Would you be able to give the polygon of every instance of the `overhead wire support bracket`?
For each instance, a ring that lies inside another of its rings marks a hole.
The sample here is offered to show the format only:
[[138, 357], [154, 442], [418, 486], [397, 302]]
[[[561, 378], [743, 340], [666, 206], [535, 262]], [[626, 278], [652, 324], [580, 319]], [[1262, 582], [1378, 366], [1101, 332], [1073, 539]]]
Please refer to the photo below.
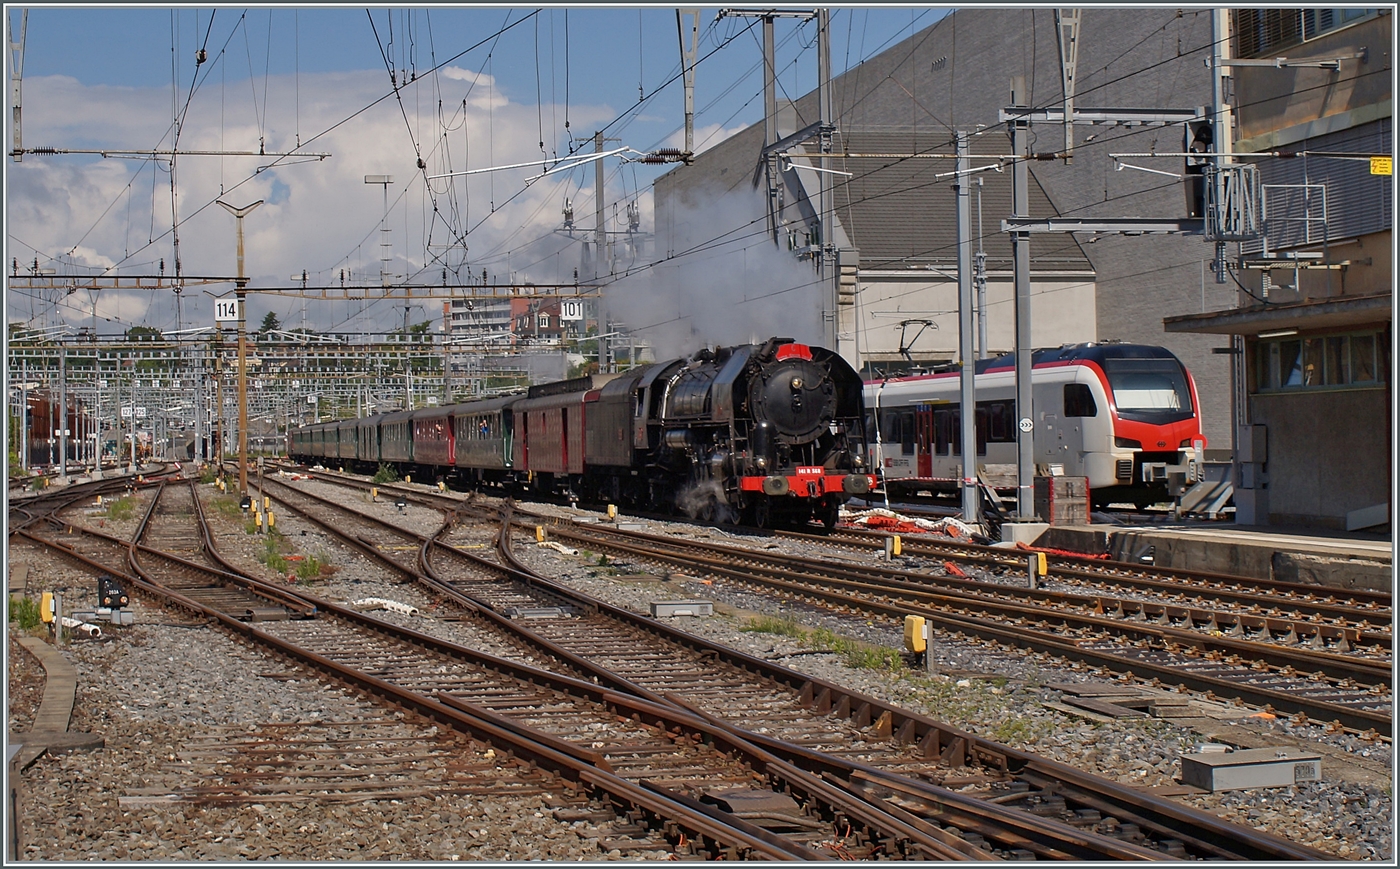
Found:
[[[1368, 50], [1364, 47], [1349, 54], [1342, 54], [1329, 57], [1317, 57], [1293, 59], [1285, 57], [1247, 59], [1229, 58], [1214, 59], [1214, 63], [1222, 67], [1312, 68], [1340, 70], [1341, 61], [1359, 59], [1364, 63], [1368, 62]], [[1203, 58], [1206, 68], [1212, 67], [1212, 58]]]
[[[1204, 106], [1192, 109], [1136, 108], [1087, 109], [1075, 108], [1070, 115], [1070, 123], [1129, 126], [1162, 126], [1198, 120], [1207, 115]], [[1064, 123], [1066, 119], [1065, 109], [1058, 107], [1035, 108], [1014, 106], [1002, 108], [999, 112], [999, 122], [1039, 122]]]
[[760, 156], [766, 157], [772, 154], [785, 151], [792, 146], [821, 135], [834, 133], [836, 129], [835, 124], [817, 122], [778, 140], [762, 149]]
[[783, 154], [784, 162], [782, 167], [784, 171], [802, 169], [822, 173], [847, 177], [851, 177], [855, 174], [853, 172], [824, 168], [793, 163], [791, 155]]
[[19, 149], [12, 154], [49, 155], [99, 155], [105, 158], [117, 158], [154, 159], [162, 157], [216, 156], [223, 157], [249, 156], [282, 158], [301, 157], [312, 157], [323, 160], [334, 155], [326, 152], [307, 152], [301, 151], [281, 152], [249, 151], [156, 149], [80, 149], [45, 147]]
[[[579, 167], [607, 157], [628, 153], [646, 157], [646, 153], [625, 146], [609, 151], [573, 157], [567, 157], [551, 166], [550, 161], [544, 160], [444, 173], [426, 176], [428, 180], [467, 176], [477, 174], [538, 166], [547, 167], [543, 172], [526, 180], [527, 185], [546, 175]], [[563, 161], [572, 161], [564, 166]]]
[[1042, 233], [1049, 232], [1080, 232], [1136, 234], [1157, 233], [1173, 233], [1200, 234], [1205, 231], [1204, 218], [1169, 218], [1163, 219], [1143, 218], [1095, 219], [1053, 218], [1049, 219], [1029, 219], [1015, 217], [1001, 221], [1002, 232]]

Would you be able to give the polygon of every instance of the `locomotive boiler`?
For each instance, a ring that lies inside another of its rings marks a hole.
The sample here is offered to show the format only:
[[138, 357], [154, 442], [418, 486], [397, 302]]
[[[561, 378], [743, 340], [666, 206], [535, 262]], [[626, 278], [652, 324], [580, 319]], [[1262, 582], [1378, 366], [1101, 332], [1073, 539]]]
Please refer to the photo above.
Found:
[[[874, 481], [864, 472], [861, 382], [855, 371], [835, 352], [775, 337], [766, 343], [700, 351], [690, 357], [639, 368], [605, 385], [598, 394], [599, 414], [588, 411], [587, 417], [611, 422], [612, 429], [603, 422], [599, 437], [630, 434], [633, 444], [627, 475], [605, 474], [608, 493], [678, 510], [705, 520], [738, 520], [758, 526], [801, 523], [813, 518], [833, 526], [841, 503], [852, 495], [868, 493]], [[647, 492], [627, 492], [631, 468], [643, 468]], [[624, 405], [631, 409], [629, 432], [616, 431]]]

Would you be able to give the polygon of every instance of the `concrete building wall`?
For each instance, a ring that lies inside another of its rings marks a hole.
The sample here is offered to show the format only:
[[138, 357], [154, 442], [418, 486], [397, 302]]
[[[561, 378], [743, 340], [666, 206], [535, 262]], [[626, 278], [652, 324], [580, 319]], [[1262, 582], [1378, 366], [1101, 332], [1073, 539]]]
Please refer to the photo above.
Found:
[[[1248, 94], [1247, 98], [1238, 100], [1237, 133], [1243, 151], [1265, 150], [1291, 144], [1302, 138], [1319, 135], [1326, 130], [1355, 126], [1391, 114], [1393, 62], [1393, 15], [1388, 11], [1365, 19], [1298, 44], [1282, 46], [1265, 57], [1339, 59], [1338, 70], [1301, 67], [1237, 67], [1232, 70], [1237, 94]], [[1331, 119], [1327, 126], [1307, 126], [1322, 118]], [[1352, 56], [1364, 51], [1364, 59]]]
[[[859, 330], [864, 340], [859, 349], [863, 357], [885, 361], [901, 358], [900, 341], [906, 339], [911, 356], [917, 361], [949, 361], [956, 358], [959, 341], [957, 282], [901, 275], [895, 276], [866, 275], [862, 277], [859, 307]], [[1095, 286], [1091, 275], [1054, 277], [1042, 276], [1032, 286], [1032, 308], [1037, 312], [1032, 324], [1032, 338], [1036, 347], [1099, 341], [1095, 317]], [[1009, 275], [990, 278], [987, 285], [988, 331], [988, 356], [1009, 352], [1014, 348], [1014, 283]], [[935, 327], [921, 331], [917, 324], [902, 328], [901, 322], [924, 320], [933, 323]]]
[[[845, 74], [832, 84], [838, 129], [944, 131], [952, 151], [952, 131], [982, 129], [972, 148], [978, 154], [1009, 153], [1009, 136], [997, 113], [1010, 102], [1010, 77], [1024, 76], [1031, 106], [1055, 106], [1064, 100], [1054, 8], [963, 8]], [[1233, 285], [1218, 285], [1208, 273], [1202, 289], [1202, 263], [1213, 257], [1213, 248], [1199, 238], [1175, 236], [1078, 236], [1035, 234], [1030, 243], [1033, 275], [1060, 252], [1078, 247], [1098, 278], [1091, 302], [1074, 314], [1065, 294], [1031, 306], [1036, 323], [1070, 324], [1072, 332], [1043, 341], [1050, 346], [1081, 338], [1091, 320], [1094, 339], [1156, 344], [1172, 350], [1194, 374], [1200, 393], [1204, 431], [1212, 449], [1229, 449], [1232, 439], [1229, 359], [1210, 350], [1229, 345], [1228, 337], [1164, 332], [1163, 318], [1183, 312], [1232, 308], [1237, 300]], [[1210, 104], [1212, 80], [1204, 63], [1212, 46], [1211, 9], [1137, 6], [1129, 8], [1085, 7], [1079, 36], [1076, 106], [1080, 108], [1160, 107], [1192, 109]], [[1178, 152], [1186, 146], [1182, 127], [1126, 128], [1077, 126], [1073, 161], [1036, 160], [1031, 173], [1053, 206], [1054, 213], [1032, 213], [1032, 218], [1180, 218], [1187, 214], [1183, 182], [1157, 174], [1117, 169], [1110, 153]], [[698, 189], [750, 190], [762, 142], [762, 123], [738, 134], [657, 182], [657, 233], [681, 216], [680, 193]], [[1064, 125], [1038, 124], [1032, 128], [1031, 151], [1050, 154], [1065, 147]], [[818, 121], [815, 91], [796, 100], [795, 128]], [[1181, 159], [1135, 158], [1124, 162], [1169, 172], [1182, 172]], [[981, 174], [989, 196], [994, 186], [1010, 186], [1010, 172]], [[931, 208], [954, 207], [945, 189], [928, 189]], [[876, 304], [879, 283], [872, 280], [861, 291], [866, 312]], [[1003, 214], [986, 214], [985, 232], [998, 233]], [[939, 329], [938, 340], [955, 339], [956, 329]], [[988, 262], [992, 272], [1009, 270], [1009, 263]], [[950, 256], [945, 239], [931, 246]], [[850, 233], [859, 247], [860, 230]]]
[[1389, 406], [1384, 389], [1352, 389], [1294, 394], [1257, 394], [1250, 397], [1253, 423], [1267, 426], [1267, 460], [1269, 524], [1303, 524], [1344, 529], [1346, 513], [1387, 501], [1390, 495], [1389, 475], [1376, 472], [1391, 465], [1388, 434]]

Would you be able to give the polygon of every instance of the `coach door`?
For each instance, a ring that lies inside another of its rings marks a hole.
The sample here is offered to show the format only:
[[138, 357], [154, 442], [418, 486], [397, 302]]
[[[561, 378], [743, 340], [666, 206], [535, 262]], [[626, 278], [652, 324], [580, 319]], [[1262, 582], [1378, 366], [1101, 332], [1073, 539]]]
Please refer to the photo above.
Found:
[[934, 440], [934, 415], [931, 405], [918, 405], [915, 412], [917, 469], [916, 476], [922, 478], [928, 478], [932, 476], [932, 447]]

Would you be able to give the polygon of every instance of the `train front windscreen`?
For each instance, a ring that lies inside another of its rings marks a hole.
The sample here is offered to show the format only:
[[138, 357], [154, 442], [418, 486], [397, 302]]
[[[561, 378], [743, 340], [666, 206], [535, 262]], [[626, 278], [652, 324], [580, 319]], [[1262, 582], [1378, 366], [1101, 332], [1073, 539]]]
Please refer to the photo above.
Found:
[[1103, 364], [1119, 414], [1125, 419], [1156, 423], [1164, 423], [1189, 418], [1193, 412], [1190, 388], [1183, 367], [1175, 358], [1109, 358]]

